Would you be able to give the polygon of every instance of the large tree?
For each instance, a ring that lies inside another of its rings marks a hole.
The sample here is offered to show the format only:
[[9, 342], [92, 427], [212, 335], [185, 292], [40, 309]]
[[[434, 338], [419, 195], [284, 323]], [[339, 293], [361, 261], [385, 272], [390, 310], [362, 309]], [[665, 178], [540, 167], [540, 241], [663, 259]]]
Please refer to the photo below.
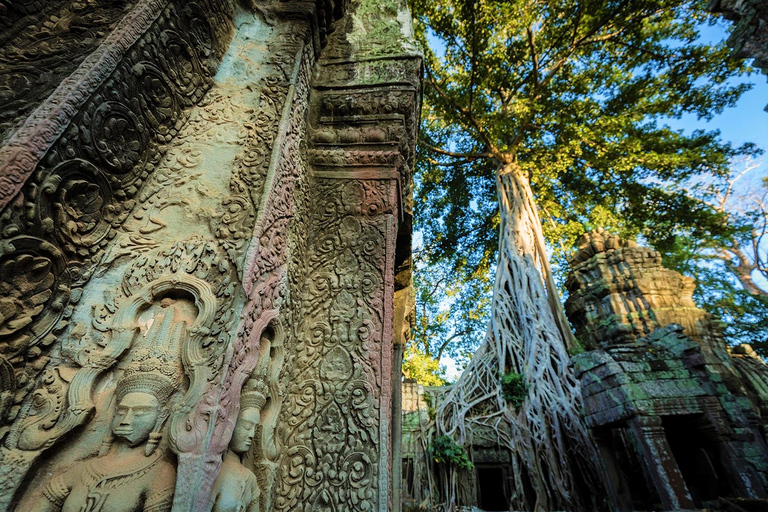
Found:
[[[496, 274], [487, 339], [438, 411], [438, 430], [466, 442], [479, 427], [495, 428], [514, 456], [517, 509], [589, 509], [606, 479], [579, 413], [579, 385], [569, 372], [567, 348], [574, 342], [564, 317], [546, 253], [544, 231], [554, 238], [571, 236], [588, 224], [607, 225], [626, 234], [643, 233], [651, 243], [663, 246], [670, 231], [685, 223], [693, 235], [728, 234], [729, 226], [721, 213], [685, 191], [683, 186], [699, 173], [726, 174], [729, 160], [753, 147], [734, 149], [714, 132], [685, 133], [668, 128], [663, 120], [692, 113], [707, 119], [734, 103], [746, 86], [728, 86], [728, 78], [745, 70], [724, 45], [699, 43], [698, 27], [709, 20], [702, 3], [674, 0], [411, 0], [425, 54], [425, 101], [417, 185], [418, 225], [432, 261], [449, 262], [456, 276], [468, 276], [496, 261]], [[522, 374], [526, 398], [518, 408], [506, 401], [499, 385], [504, 374]]]
[[694, 296], [697, 304], [716, 314], [725, 321], [727, 338], [730, 343], [749, 343], [764, 357], [768, 356], [768, 236], [768, 178], [760, 176], [763, 166], [762, 160], [745, 159], [733, 163], [730, 173], [702, 178], [690, 183], [687, 188], [690, 195], [721, 214], [724, 229], [701, 236], [682, 226], [672, 232], [664, 245], [667, 265], [695, 278], [697, 285]]

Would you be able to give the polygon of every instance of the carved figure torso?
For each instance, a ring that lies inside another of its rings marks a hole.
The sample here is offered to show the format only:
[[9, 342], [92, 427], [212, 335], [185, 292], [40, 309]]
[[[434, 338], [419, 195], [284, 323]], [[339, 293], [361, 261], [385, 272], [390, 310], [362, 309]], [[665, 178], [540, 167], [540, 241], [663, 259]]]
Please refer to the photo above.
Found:
[[224, 457], [220, 471], [220, 475], [214, 483], [213, 493], [214, 499], [213, 512], [258, 512], [258, 498], [259, 494], [258, 483], [254, 474], [243, 466], [238, 455], [230, 451]]
[[45, 489], [44, 494], [53, 506], [50, 510], [60, 510], [64, 512], [118, 512], [139, 511], [158, 512], [171, 510], [175, 481], [175, 468], [157, 453], [147, 457], [140, 453], [134, 460], [116, 457], [111, 454], [79, 463], [71, 471], [53, 477]]

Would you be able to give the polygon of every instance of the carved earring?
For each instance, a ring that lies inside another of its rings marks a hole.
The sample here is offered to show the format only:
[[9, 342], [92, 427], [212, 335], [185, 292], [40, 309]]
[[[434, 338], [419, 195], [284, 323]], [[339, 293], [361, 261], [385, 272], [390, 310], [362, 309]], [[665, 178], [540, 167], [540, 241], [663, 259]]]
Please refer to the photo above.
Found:
[[158, 446], [162, 438], [162, 434], [159, 432], [150, 432], [147, 442], [145, 446], [145, 455], [150, 456], [155, 450]]

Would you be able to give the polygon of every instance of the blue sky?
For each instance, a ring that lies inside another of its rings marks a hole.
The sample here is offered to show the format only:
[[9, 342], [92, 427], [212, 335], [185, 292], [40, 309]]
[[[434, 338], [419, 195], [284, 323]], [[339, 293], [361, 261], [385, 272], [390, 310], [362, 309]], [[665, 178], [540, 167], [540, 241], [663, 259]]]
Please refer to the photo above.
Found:
[[[768, 113], [764, 110], [768, 102], [768, 77], [760, 72], [747, 77], [743, 77], [732, 83], [754, 83], [752, 89], [743, 94], [736, 106], [726, 110], [711, 121], [698, 120], [695, 115], [688, 115], [679, 120], [671, 119], [667, 121], [672, 128], [690, 131], [697, 129], [703, 129], [708, 130], [719, 129], [724, 140], [732, 142], [735, 147], [748, 142], [752, 142], [768, 152]], [[702, 39], [714, 42], [727, 38], [731, 22], [721, 19], [716, 25], [702, 27]], [[754, 172], [748, 183], [753, 186], [759, 186], [759, 178], [768, 176], [768, 154], [763, 156], [764, 163], [760, 169]]]

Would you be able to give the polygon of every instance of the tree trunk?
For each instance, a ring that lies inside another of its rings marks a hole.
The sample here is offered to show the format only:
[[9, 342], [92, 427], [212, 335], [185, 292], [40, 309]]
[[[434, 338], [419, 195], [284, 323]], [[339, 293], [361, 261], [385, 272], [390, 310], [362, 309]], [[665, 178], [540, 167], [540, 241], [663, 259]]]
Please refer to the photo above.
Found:
[[[581, 399], [579, 385], [568, 366], [567, 342], [572, 336], [553, 285], [546, 256], [540, 222], [529, 182], [512, 163], [498, 171], [498, 189], [501, 218], [499, 256], [487, 342], [478, 352], [441, 405], [437, 419], [438, 433], [450, 434], [466, 445], [473, 443], [472, 437], [490, 429], [496, 432], [500, 445], [511, 450], [515, 480], [512, 508], [527, 510], [587, 510], [607, 507], [592, 500], [607, 498], [610, 485], [594, 444], [580, 415]], [[509, 371], [523, 375], [526, 388], [525, 401], [518, 411], [504, 400], [501, 389], [501, 376]]]

